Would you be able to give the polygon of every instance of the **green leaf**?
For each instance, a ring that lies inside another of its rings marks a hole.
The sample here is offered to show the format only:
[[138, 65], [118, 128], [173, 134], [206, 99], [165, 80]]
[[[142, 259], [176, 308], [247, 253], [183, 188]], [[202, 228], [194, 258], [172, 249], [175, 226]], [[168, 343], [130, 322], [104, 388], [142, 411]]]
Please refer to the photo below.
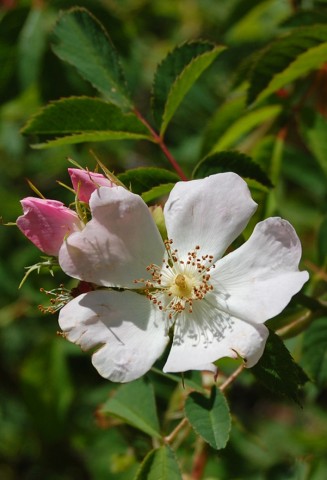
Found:
[[231, 420], [228, 405], [225, 396], [220, 390], [213, 386], [211, 392], [210, 398], [197, 392], [191, 393], [187, 398], [185, 404], [185, 410], [186, 416], [195, 431], [208, 443], [214, 448], [218, 450], [225, 447], [229, 438], [229, 435], [231, 427]]
[[301, 130], [304, 137], [310, 150], [318, 162], [321, 168], [324, 172], [327, 178], [327, 141], [326, 143], [327, 135], [327, 122], [326, 118], [319, 113], [315, 113], [311, 110], [307, 110], [304, 112], [302, 126]]
[[166, 446], [162, 446], [161, 448], [155, 449], [150, 452], [145, 458], [142, 463], [138, 472], [134, 480], [183, 480], [174, 454], [170, 447]]
[[145, 203], [149, 203], [158, 198], [169, 194], [173, 187], [174, 187], [175, 183], [167, 183], [165, 184], [159, 185], [154, 187], [148, 191], [144, 192], [141, 196]]
[[155, 75], [152, 93], [152, 106], [154, 118], [160, 128], [160, 134], [163, 135], [169, 123], [175, 112], [189, 90], [199, 77], [212, 63], [215, 59], [226, 47], [220, 46], [216, 46], [207, 42], [190, 42], [176, 48], [166, 57], [158, 67]]
[[315, 319], [307, 330], [304, 335], [302, 349], [302, 364], [303, 366], [315, 382], [322, 388], [327, 386], [327, 315], [318, 319]]
[[258, 363], [253, 367], [250, 370], [259, 381], [268, 389], [277, 394], [286, 396], [300, 405], [300, 399], [299, 394], [301, 389], [308, 379], [308, 377], [299, 365], [295, 362], [282, 341], [274, 332], [270, 331], [264, 352]]
[[23, 135], [36, 135], [38, 143], [35, 145], [41, 148], [92, 141], [118, 140], [125, 139], [150, 139], [146, 128], [134, 114], [130, 113], [123, 113], [116, 105], [104, 101], [100, 99], [84, 97], [70, 97], [52, 103], [42, 109], [33, 117], [28, 122], [22, 129]]
[[231, 171], [236, 173], [243, 177], [256, 181], [267, 187], [272, 187], [270, 180], [266, 174], [259, 165], [254, 162], [250, 157], [242, 153], [234, 151], [227, 151], [223, 152], [215, 153], [204, 158], [195, 168], [193, 174], [193, 178], [202, 178], [216, 173], [229, 172]]
[[119, 60], [117, 52], [112, 44], [108, 34], [100, 22], [84, 8], [74, 8], [62, 13], [55, 26], [51, 37], [53, 50], [58, 57], [75, 67], [84, 79], [90, 82], [104, 97], [120, 107], [124, 109], [131, 109], [132, 105], [124, 76]]
[[201, 151], [203, 156], [209, 153], [220, 138], [244, 113], [246, 105], [246, 98], [243, 94], [227, 101], [220, 106], [209, 121], [207, 125], [204, 133], [202, 147]]
[[[118, 179], [128, 188], [134, 193], [141, 195], [141, 194], [145, 194], [145, 198], [147, 198], [146, 194], [155, 187], [163, 187], [164, 184], [175, 184], [180, 179], [178, 175], [174, 173], [164, 169], [151, 167], [139, 167], [141, 168], [132, 169], [118, 175]], [[166, 188], [170, 191], [172, 186], [170, 185]], [[151, 197], [151, 194], [149, 193], [148, 197]]]
[[261, 101], [275, 91], [313, 70], [318, 68], [326, 61], [327, 55], [327, 26], [323, 25], [315, 25], [313, 26], [296, 28], [289, 34], [275, 41], [263, 49], [258, 59], [251, 72], [250, 85], [248, 93], [248, 104]]
[[[197, 382], [191, 378], [188, 378], [188, 377], [184, 375], [184, 376], [173, 374], [165, 373], [161, 370], [155, 367], [151, 367], [151, 371], [158, 375], [170, 380], [178, 384], [182, 384], [185, 385], [193, 390], [204, 393], [206, 392], [205, 388], [202, 385], [202, 377], [200, 376]], [[193, 376], [197, 375], [200, 372], [196, 371], [192, 371], [189, 373]]]
[[262, 124], [266, 122], [271, 122], [282, 112], [281, 106], [277, 105], [269, 105], [246, 113], [237, 118], [237, 120], [228, 127], [219, 137], [218, 133], [216, 137], [218, 139], [211, 148], [211, 153], [224, 150], [236, 145], [242, 138], [256, 127], [262, 127]]
[[28, 88], [32, 83], [36, 84], [39, 79], [39, 75], [41, 68], [41, 61], [46, 48], [47, 42], [48, 27], [53, 20], [53, 13], [44, 8], [32, 8], [29, 13], [18, 40], [18, 70], [20, 83], [23, 88]]
[[105, 403], [102, 408], [101, 413], [113, 415], [121, 419], [127, 423], [151, 436], [161, 438], [158, 419], [156, 409], [154, 391], [152, 385], [143, 378], [127, 384], [122, 385], [117, 391], [114, 396]]

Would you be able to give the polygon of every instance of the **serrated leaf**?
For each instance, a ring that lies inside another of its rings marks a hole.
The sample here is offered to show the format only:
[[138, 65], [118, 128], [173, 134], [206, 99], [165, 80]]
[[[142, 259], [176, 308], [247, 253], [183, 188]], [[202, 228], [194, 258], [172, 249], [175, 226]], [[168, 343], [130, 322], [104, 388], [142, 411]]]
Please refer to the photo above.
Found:
[[163, 187], [163, 184], [174, 184], [180, 180], [179, 176], [174, 173], [164, 169], [151, 167], [139, 167], [141, 168], [132, 169], [118, 175], [118, 179], [128, 188], [134, 193], [141, 195], [142, 194], [148, 192], [154, 188], [159, 186]]
[[253, 68], [250, 80], [250, 87], [248, 93], [248, 104], [261, 101], [275, 91], [288, 84], [312, 70], [319, 68], [326, 61], [327, 55], [327, 26], [323, 25], [315, 25], [308, 27], [299, 27], [286, 36], [279, 39], [272, 43], [261, 52], [256, 63]]
[[155, 449], [148, 453], [148, 454], [143, 461], [138, 472], [134, 480], [183, 480], [173, 451], [167, 446], [162, 446], [161, 448]]
[[49, 147], [66, 144], [78, 143], [88, 141], [98, 141], [128, 139], [140, 139], [146, 138], [150, 140], [147, 129], [133, 113], [123, 113], [116, 105], [104, 101], [100, 99], [84, 97], [70, 97], [52, 103], [42, 109], [33, 117], [28, 122], [22, 129], [23, 135], [36, 135], [40, 143], [37, 147]]
[[294, 360], [281, 339], [274, 332], [270, 331], [264, 352], [258, 363], [253, 367], [250, 370], [259, 381], [268, 389], [277, 394], [285, 396], [300, 404], [299, 392], [308, 379], [308, 377], [302, 369]]
[[122, 385], [117, 391], [114, 396], [109, 399], [103, 406], [101, 410], [104, 414], [114, 415], [127, 423], [149, 435], [157, 438], [161, 437], [155, 402], [153, 386], [144, 379], [140, 379], [127, 384]]
[[327, 177], [327, 141], [326, 143], [327, 135], [327, 122], [326, 118], [319, 113], [315, 113], [308, 110], [304, 112], [302, 124], [302, 133], [307, 143], [308, 147], [315, 157], [321, 168]]
[[77, 69], [81, 76], [91, 83], [104, 97], [123, 109], [132, 109], [132, 104], [124, 76], [119, 60], [117, 52], [112, 44], [108, 34], [100, 22], [89, 12], [83, 8], [74, 8], [62, 13], [55, 26], [51, 38], [53, 52], [61, 59], [72, 65]]
[[211, 392], [210, 398], [197, 392], [192, 392], [187, 398], [185, 404], [185, 410], [186, 416], [195, 431], [208, 443], [217, 450], [225, 447], [229, 438], [229, 435], [231, 427], [231, 420], [228, 405], [225, 397], [221, 391], [214, 386], [213, 385]]
[[234, 172], [245, 178], [251, 179], [256, 181], [267, 187], [272, 187], [272, 184], [269, 178], [259, 165], [254, 162], [250, 157], [242, 153], [234, 151], [225, 151], [223, 152], [215, 153], [204, 158], [195, 168], [193, 174], [193, 178], [202, 178], [217, 173], [230, 172]]
[[327, 385], [327, 316], [314, 320], [313, 322], [307, 330], [304, 335], [302, 349], [302, 364], [314, 381], [322, 388]]
[[152, 93], [152, 109], [155, 120], [160, 128], [160, 134], [163, 135], [170, 121], [178, 107], [189, 90], [199, 77], [212, 63], [215, 59], [226, 47], [220, 46], [216, 46], [207, 42], [190, 42], [178, 47], [171, 52], [167, 56], [158, 67], [155, 75]]
[[264, 122], [271, 122], [281, 113], [282, 109], [280, 105], [269, 105], [243, 114], [233, 123], [219, 136], [217, 135], [218, 140], [213, 145], [210, 153], [212, 153], [224, 150], [233, 146], [248, 133], [252, 131], [256, 127], [261, 127]]

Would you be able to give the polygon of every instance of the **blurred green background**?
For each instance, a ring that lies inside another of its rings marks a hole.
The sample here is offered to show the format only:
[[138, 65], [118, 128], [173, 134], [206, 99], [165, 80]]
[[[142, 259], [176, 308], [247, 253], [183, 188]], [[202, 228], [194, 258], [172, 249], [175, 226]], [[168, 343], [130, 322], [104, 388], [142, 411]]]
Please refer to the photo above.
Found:
[[[145, 142], [108, 142], [42, 150], [32, 149], [19, 131], [29, 117], [49, 101], [72, 95], [97, 95], [91, 86], [79, 77], [73, 68], [63, 63], [51, 52], [49, 34], [60, 10], [76, 5], [85, 6], [105, 25], [121, 57], [135, 102], [146, 115], [149, 110], [149, 93], [155, 68], [169, 50], [187, 40], [203, 38], [229, 47], [190, 92], [168, 129], [167, 143], [186, 172], [190, 173], [201, 155], [202, 142], [213, 118], [227, 99], [233, 99], [248, 60], [273, 39], [301, 25], [327, 22], [327, 1], [247, 0], [177, 0], [173, 2], [158, 0], [29, 1], [1, 0], [0, 12], [0, 206], [3, 223], [14, 222], [21, 213], [20, 198], [33, 195], [26, 180], [30, 180], [48, 198], [55, 198], [68, 204], [73, 200], [71, 194], [57, 184], [57, 180], [69, 184], [67, 172], [68, 156], [91, 169], [96, 166], [91, 149], [110, 170], [116, 173], [139, 166], [170, 167], [157, 147]], [[32, 274], [19, 291], [18, 286], [24, 274], [24, 267], [39, 262], [39, 253], [14, 226], [1, 226], [0, 301], [0, 480], [73, 480], [132, 479], [140, 462], [150, 447], [148, 438], [114, 419], [103, 417], [97, 409], [117, 387], [101, 378], [90, 364], [89, 356], [59, 337], [56, 315], [43, 315], [36, 306], [47, 303], [47, 298], [38, 289], [53, 289], [66, 279], [58, 272], [54, 277]], [[325, 480], [327, 473], [327, 359], [317, 368], [321, 374], [315, 384], [308, 384], [303, 395], [303, 409], [266, 391], [245, 372], [228, 394], [234, 421], [230, 442], [222, 453], [207, 448], [207, 464], [203, 479], [254, 479], [301, 479]], [[292, 123], [289, 137], [283, 147], [282, 162], [273, 202], [265, 211], [283, 216], [293, 223], [303, 243], [303, 268], [309, 269], [313, 279], [310, 294], [326, 291], [326, 272], [322, 256], [325, 252], [327, 181], [320, 163], [300, 137], [300, 130]], [[231, 146], [249, 154], [267, 170], [271, 156], [276, 154], [276, 137], [289, 119], [290, 111], [313, 85], [315, 91], [304, 107], [313, 112], [318, 105], [323, 119], [327, 112], [327, 74], [323, 69], [314, 78], [312, 73], [297, 82], [293, 90], [280, 92], [268, 101], [282, 106], [282, 114], [263, 127], [258, 125], [235, 137]], [[170, 410], [183, 400], [183, 388], [152, 372], [161, 420], [168, 423]], [[186, 473], [196, 444], [195, 436], [191, 434], [178, 451], [178, 460]], [[300, 335], [287, 342], [295, 358], [300, 361], [304, 338]], [[326, 318], [321, 318], [318, 326], [327, 349]], [[226, 372], [234, 368], [230, 362], [226, 362]]]

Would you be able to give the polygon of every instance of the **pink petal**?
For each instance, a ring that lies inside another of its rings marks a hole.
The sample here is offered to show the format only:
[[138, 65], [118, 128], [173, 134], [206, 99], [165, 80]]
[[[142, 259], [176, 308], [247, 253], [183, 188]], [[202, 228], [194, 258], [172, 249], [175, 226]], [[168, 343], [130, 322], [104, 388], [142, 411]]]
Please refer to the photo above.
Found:
[[43, 199], [31, 197], [27, 197], [21, 201], [24, 214], [17, 219], [17, 225], [24, 235], [43, 252], [49, 255], [57, 255], [65, 237], [82, 228], [82, 224], [79, 219], [76, 213], [68, 208], [61, 202], [54, 200]]
[[68, 168], [68, 170], [74, 189], [77, 194], [79, 200], [86, 203], [89, 203], [90, 197], [95, 190], [101, 186], [111, 187], [114, 185], [108, 178], [103, 175], [99, 173], [91, 172], [85, 170], [73, 168]]

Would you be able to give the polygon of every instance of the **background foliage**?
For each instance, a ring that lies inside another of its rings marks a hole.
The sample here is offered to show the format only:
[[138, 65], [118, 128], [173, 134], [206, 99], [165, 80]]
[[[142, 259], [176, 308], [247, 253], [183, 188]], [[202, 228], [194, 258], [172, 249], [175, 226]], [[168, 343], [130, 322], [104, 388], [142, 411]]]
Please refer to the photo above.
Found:
[[[76, 44], [76, 22], [67, 16], [53, 29], [60, 10], [75, 6], [75, 1], [2, 1], [0, 15], [0, 176], [1, 214], [5, 222], [14, 221], [21, 212], [19, 200], [31, 194], [26, 177], [47, 197], [69, 202], [73, 199], [55, 180], [69, 184], [67, 173], [68, 157], [94, 170], [96, 157], [149, 202], [168, 192], [177, 178], [175, 173], [143, 170], [124, 172], [137, 167], [172, 168], [147, 128], [131, 111], [133, 103], [162, 136], [187, 176], [199, 178], [214, 172], [232, 170], [246, 177], [260, 208], [244, 235], [249, 235], [255, 222], [270, 215], [280, 215], [294, 224], [303, 244], [303, 265], [312, 275], [306, 288], [307, 300], [296, 298], [285, 312], [268, 324], [282, 339], [311, 380], [300, 392], [296, 387], [304, 381], [302, 370], [282, 373], [290, 358], [273, 334], [261, 365], [242, 374], [227, 392], [229, 408], [222, 393], [213, 389], [205, 401], [200, 374], [186, 375], [184, 388], [180, 377], [160, 374], [160, 364], [142, 380], [121, 386], [104, 381], [91, 366], [88, 356], [58, 337], [56, 316], [44, 316], [35, 306], [46, 301], [39, 288], [52, 288], [64, 280], [60, 275], [32, 275], [19, 292], [17, 288], [24, 274], [23, 267], [38, 262], [39, 254], [14, 227], [1, 227], [0, 302], [0, 479], [33, 479], [178, 479], [182, 470], [188, 479], [325, 479], [327, 439], [326, 389], [327, 385], [327, 315], [320, 302], [326, 297], [327, 205], [327, 1], [245, 0], [216, 1], [212, 0], [127, 0], [79, 1], [78, 6], [87, 8], [105, 27], [117, 52], [109, 48], [110, 67], [120, 58], [121, 66], [106, 76], [106, 64], [96, 73], [83, 64], [83, 54], [90, 47], [82, 36]], [[184, 415], [184, 411], [199, 437], [187, 425], [171, 446], [160, 446], [161, 431], [168, 435]], [[235, 370], [237, 363], [225, 360], [219, 363], [221, 381]], [[71, 52], [61, 46], [63, 39], [73, 44]], [[168, 51], [177, 60], [177, 70], [173, 70]], [[130, 398], [143, 409], [130, 410]], [[47, 148], [30, 148], [47, 142]], [[114, 88], [108, 96], [107, 84]], [[281, 399], [275, 390], [286, 394]], [[216, 429], [221, 417], [226, 420]], [[265, 388], [256, 380], [264, 379]]]

